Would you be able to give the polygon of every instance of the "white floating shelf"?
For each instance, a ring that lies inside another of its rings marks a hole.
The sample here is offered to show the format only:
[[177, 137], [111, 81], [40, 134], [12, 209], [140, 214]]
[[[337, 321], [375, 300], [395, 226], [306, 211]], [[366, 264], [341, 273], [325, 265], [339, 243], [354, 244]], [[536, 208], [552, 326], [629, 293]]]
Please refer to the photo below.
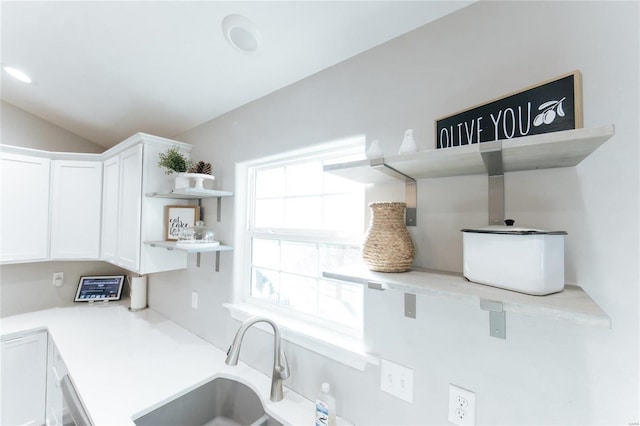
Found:
[[534, 296], [469, 282], [459, 274], [417, 268], [405, 273], [381, 273], [368, 270], [365, 265], [354, 265], [331, 271], [322, 272], [325, 278], [333, 279], [366, 285], [379, 290], [395, 290], [415, 294], [422, 294], [432, 297], [442, 298], [475, 305], [480, 307], [483, 302], [495, 302], [502, 303], [502, 311], [567, 321], [583, 325], [606, 328], [611, 328], [610, 318], [588, 295], [583, 289], [575, 285], [566, 285], [562, 292], [545, 296]]
[[219, 273], [220, 257], [220, 252], [233, 250], [232, 246], [221, 245], [204, 247], [192, 247], [178, 246], [175, 241], [145, 241], [144, 244], [157, 248], [163, 248], [169, 250], [173, 250], [182, 251], [188, 253], [197, 253], [197, 262], [196, 266], [200, 267], [200, 253], [215, 252], [215, 271]]
[[[398, 180], [374, 168], [375, 160], [359, 160], [357, 161], [325, 165], [323, 168], [324, 171], [337, 175], [346, 179], [365, 184], [375, 184], [391, 182], [397, 182]], [[381, 159], [380, 161], [385, 161]]]
[[181, 199], [197, 199], [217, 197], [223, 197], [232, 196], [233, 192], [214, 190], [205, 189], [187, 188], [180, 188], [167, 193], [152, 192], [145, 195], [148, 197], [162, 198]]
[[176, 250], [183, 251], [189, 253], [217, 252], [222, 251], [228, 251], [233, 250], [233, 246], [220, 245], [216, 246], [202, 247], [192, 247], [178, 246], [175, 241], [147, 241], [143, 243], [152, 247], [157, 247], [164, 248], [170, 250]]
[[[616, 133], [613, 124], [596, 128], [568, 130], [543, 134], [443, 149], [434, 149], [383, 158], [383, 163], [415, 179], [468, 175], [488, 173], [481, 155], [480, 147], [486, 148], [489, 143], [501, 147], [504, 172], [575, 166]], [[372, 167], [372, 159], [325, 166], [324, 170], [360, 183], [370, 183], [393, 182], [393, 178], [382, 173]]]

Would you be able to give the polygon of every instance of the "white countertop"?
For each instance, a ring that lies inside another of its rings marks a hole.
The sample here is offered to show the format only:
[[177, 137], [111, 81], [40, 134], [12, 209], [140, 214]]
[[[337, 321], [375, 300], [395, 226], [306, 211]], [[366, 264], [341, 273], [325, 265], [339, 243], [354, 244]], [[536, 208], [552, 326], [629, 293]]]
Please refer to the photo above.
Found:
[[67, 367], [84, 405], [96, 426], [133, 425], [133, 419], [149, 412], [166, 402], [218, 376], [235, 379], [251, 387], [260, 397], [267, 413], [283, 424], [306, 425], [314, 424], [314, 403], [285, 387], [283, 400], [276, 403], [269, 401], [270, 378], [241, 362], [235, 367], [227, 366], [224, 362], [226, 356], [221, 350], [150, 309], [133, 313], [121, 302], [102, 305], [85, 304], [66, 308], [58, 308], [7, 317], [0, 320], [0, 332], [3, 336], [30, 330], [48, 329]]

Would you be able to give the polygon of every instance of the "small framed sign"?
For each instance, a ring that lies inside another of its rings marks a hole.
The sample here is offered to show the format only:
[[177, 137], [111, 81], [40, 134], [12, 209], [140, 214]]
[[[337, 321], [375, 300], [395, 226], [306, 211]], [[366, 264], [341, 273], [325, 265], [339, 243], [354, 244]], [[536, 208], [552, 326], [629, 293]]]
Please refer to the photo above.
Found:
[[525, 89], [520, 91], [436, 120], [435, 133], [436, 149], [507, 139], [579, 128], [583, 127], [582, 100], [582, 78], [579, 70]]
[[177, 241], [181, 230], [188, 227], [193, 227], [199, 219], [200, 207], [196, 206], [178, 205], [180, 206], [165, 206], [165, 240], [170, 241]]

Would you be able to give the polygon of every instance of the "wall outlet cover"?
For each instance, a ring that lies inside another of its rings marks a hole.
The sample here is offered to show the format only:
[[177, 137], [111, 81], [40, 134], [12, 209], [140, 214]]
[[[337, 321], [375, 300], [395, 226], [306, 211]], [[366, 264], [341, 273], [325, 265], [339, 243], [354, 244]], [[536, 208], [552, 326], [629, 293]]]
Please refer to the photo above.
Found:
[[53, 286], [58, 287], [62, 286], [64, 277], [64, 273], [62, 272], [55, 272], [54, 274], [53, 272], [52, 284]]
[[475, 425], [476, 405], [476, 395], [474, 392], [464, 389], [450, 383], [449, 390], [448, 419], [451, 423], [462, 426], [471, 426]]

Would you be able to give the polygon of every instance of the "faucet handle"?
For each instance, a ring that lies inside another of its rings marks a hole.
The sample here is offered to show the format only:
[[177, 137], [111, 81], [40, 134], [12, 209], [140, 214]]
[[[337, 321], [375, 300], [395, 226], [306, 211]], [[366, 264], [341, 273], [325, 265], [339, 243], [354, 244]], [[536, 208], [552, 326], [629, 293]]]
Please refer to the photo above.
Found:
[[278, 368], [279, 373], [280, 377], [282, 380], [287, 379], [290, 375], [290, 371], [288, 363], [285, 352], [281, 348], [280, 355], [281, 360], [281, 364]]

